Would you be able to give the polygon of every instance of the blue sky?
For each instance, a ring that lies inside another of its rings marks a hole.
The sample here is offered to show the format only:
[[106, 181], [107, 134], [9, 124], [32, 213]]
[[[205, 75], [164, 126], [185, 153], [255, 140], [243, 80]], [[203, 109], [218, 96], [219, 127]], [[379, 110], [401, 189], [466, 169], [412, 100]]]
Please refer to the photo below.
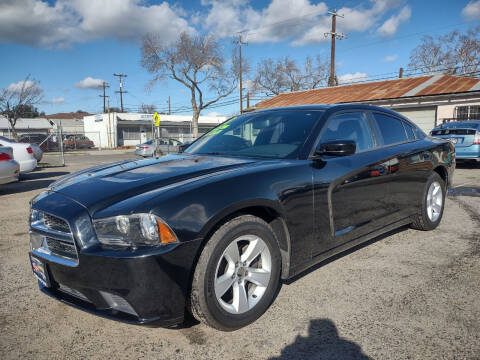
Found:
[[[337, 75], [345, 81], [359, 79], [393, 76], [401, 66], [407, 67], [411, 50], [419, 43], [422, 36], [441, 34], [457, 29], [464, 30], [480, 24], [480, 0], [436, 0], [432, 1], [408, 0], [329, 0], [321, 2], [312, 0], [230, 0], [168, 1], [114, 0], [95, 1], [87, 0], [0, 0], [0, 89], [23, 80], [27, 74], [38, 80], [45, 93], [44, 102], [39, 109], [49, 113], [83, 110], [95, 113], [101, 111], [103, 105], [99, 89], [92, 88], [102, 79], [112, 86], [108, 89], [112, 106], [119, 106], [118, 81], [112, 73], [126, 73], [124, 103], [127, 109], [137, 109], [141, 103], [154, 104], [161, 110], [165, 109], [170, 94], [173, 111], [189, 105], [189, 97], [185, 88], [173, 81], [160, 82], [149, 91], [145, 88], [152, 76], [140, 64], [140, 37], [147, 32], [159, 33], [165, 42], [171, 41], [182, 31], [213, 34], [219, 38], [222, 48], [227, 56], [231, 53], [233, 36], [239, 31], [244, 29], [248, 43], [243, 52], [253, 66], [260, 60], [267, 57], [277, 58], [287, 55], [301, 62], [305, 57], [319, 55], [329, 59], [330, 43], [324, 39], [323, 33], [329, 30], [330, 19], [326, 13], [328, 9], [336, 9], [346, 17], [338, 20], [338, 31], [348, 34], [345, 39], [337, 42]], [[229, 115], [238, 111], [238, 104], [203, 110], [203, 115], [214, 113]], [[189, 110], [182, 110], [182, 114], [189, 114]], [[238, 96], [235, 92], [228, 99]]]

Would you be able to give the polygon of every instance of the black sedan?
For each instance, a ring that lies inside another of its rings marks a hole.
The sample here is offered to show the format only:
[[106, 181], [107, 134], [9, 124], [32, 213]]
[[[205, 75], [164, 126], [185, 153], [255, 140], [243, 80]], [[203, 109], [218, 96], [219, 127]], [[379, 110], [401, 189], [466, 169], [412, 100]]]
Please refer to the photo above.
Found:
[[407, 224], [419, 230], [431, 230], [437, 227], [442, 217], [447, 187], [451, 184], [455, 162], [454, 147], [449, 141], [427, 137], [415, 124], [393, 111], [366, 105], [314, 105], [257, 111], [232, 118], [201, 137], [180, 154], [145, 160], [132, 160], [94, 167], [61, 178], [31, 202], [31, 265], [43, 292], [64, 302], [99, 315], [134, 323], [156, 322], [165, 326], [181, 323], [187, 311], [210, 326], [223, 330], [234, 330], [253, 322], [265, 312], [272, 302], [282, 280], [291, 278], [314, 264], [374, 237]]

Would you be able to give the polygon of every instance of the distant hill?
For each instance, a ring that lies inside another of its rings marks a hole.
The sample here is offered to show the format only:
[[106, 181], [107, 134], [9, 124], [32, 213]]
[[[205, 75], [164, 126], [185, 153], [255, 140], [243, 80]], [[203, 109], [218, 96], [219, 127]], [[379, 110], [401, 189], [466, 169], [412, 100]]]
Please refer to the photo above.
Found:
[[69, 113], [58, 113], [47, 115], [44, 116], [48, 119], [83, 119], [84, 116], [92, 115], [92, 114], [85, 112], [71, 112]]

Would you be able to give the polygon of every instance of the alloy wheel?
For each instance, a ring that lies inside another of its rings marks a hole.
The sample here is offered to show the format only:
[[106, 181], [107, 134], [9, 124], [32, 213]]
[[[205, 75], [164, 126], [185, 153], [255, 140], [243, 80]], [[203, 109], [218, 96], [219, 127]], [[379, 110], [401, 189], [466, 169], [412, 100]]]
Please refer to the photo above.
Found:
[[230, 243], [223, 253], [217, 265], [215, 275], [215, 293], [217, 301], [224, 310], [232, 314], [241, 314], [247, 312], [257, 305], [263, 296], [269, 284], [271, 274], [272, 260], [270, 252], [266, 243], [259, 237], [255, 235], [242, 235]]
[[439, 182], [435, 181], [431, 183], [431, 184], [428, 190], [427, 197], [427, 214], [431, 222], [435, 222], [439, 217], [441, 213], [443, 204], [443, 194], [441, 186]]

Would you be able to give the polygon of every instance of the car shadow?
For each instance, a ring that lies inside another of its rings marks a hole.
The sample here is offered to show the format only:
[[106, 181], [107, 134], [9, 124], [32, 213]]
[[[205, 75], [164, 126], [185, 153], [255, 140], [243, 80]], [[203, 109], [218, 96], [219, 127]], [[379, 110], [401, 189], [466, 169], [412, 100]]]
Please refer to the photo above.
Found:
[[16, 194], [36, 190], [43, 189], [47, 187], [61, 176], [69, 174], [69, 172], [63, 171], [61, 172], [33, 172], [26, 174], [21, 174], [21, 181], [2, 185], [0, 187], [0, 195]]
[[328, 264], [352, 253], [358, 250], [368, 246], [374, 243], [382, 240], [388, 237], [406, 230], [410, 228], [406, 225], [393, 230], [392, 230], [367, 241], [363, 243], [357, 245], [340, 253], [318, 263], [287, 280], [283, 283], [288, 285], [311, 273]]
[[480, 168], [480, 162], [474, 161], [461, 161], [457, 160], [456, 164], [456, 168], [463, 169], [476, 169]]
[[293, 343], [285, 347], [281, 352], [280, 356], [268, 358], [271, 360], [296, 359], [339, 359], [347, 360], [362, 359], [360, 360], [372, 359], [363, 353], [361, 347], [354, 342], [341, 338], [335, 325], [330, 319], [314, 319], [310, 321], [308, 336], [304, 336], [298, 335]]

